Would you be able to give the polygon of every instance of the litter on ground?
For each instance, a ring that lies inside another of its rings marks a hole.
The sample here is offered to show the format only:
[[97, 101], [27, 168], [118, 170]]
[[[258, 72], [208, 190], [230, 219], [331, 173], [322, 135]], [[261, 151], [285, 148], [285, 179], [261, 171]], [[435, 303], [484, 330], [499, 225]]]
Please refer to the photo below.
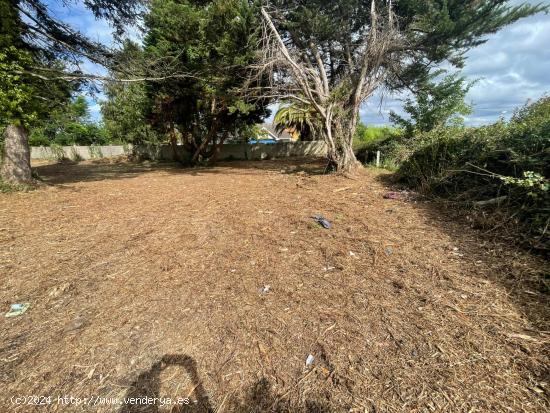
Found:
[[19, 316], [25, 313], [31, 304], [27, 303], [23, 303], [21, 304], [17, 303], [15, 304], [11, 304], [10, 309], [5, 315], [6, 318], [10, 318]]
[[383, 196], [385, 200], [386, 199], [397, 200], [401, 198], [401, 195], [397, 192], [388, 192]]
[[330, 229], [332, 228], [332, 224], [325, 218], [321, 215], [316, 215], [311, 217], [320, 225], [324, 228], [326, 229]]

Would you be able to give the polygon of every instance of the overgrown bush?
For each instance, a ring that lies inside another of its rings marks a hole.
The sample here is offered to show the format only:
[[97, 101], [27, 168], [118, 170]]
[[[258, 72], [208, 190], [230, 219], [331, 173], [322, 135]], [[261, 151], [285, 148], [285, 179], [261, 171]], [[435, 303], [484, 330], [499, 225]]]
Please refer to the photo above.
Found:
[[400, 129], [389, 127], [368, 127], [361, 123], [360, 123], [357, 128], [353, 144], [355, 153], [358, 160], [366, 163], [373, 160], [376, 150], [386, 142], [400, 140], [403, 134]]
[[509, 122], [500, 121], [492, 125], [474, 128], [454, 127], [440, 127], [409, 139], [395, 139], [379, 142], [375, 149], [380, 149], [386, 159], [398, 165], [397, 175], [401, 181], [427, 194], [452, 200], [484, 209], [479, 215], [484, 217], [482, 224], [487, 227], [495, 226], [520, 229], [521, 237], [537, 248], [549, 250], [550, 196], [549, 186], [550, 168], [550, 98], [546, 97], [517, 111]]

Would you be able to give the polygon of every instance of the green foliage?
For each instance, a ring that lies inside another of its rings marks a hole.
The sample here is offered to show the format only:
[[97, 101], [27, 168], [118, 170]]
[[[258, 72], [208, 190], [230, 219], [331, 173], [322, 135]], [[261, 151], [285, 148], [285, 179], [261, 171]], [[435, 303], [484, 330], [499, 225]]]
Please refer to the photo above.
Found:
[[13, 46], [10, 46], [0, 50], [0, 125], [5, 125], [13, 122], [27, 125], [37, 117], [36, 108], [37, 103], [35, 98], [36, 90], [34, 85], [24, 74], [25, 68], [32, 64], [32, 58], [29, 53], [18, 49]]
[[322, 121], [316, 112], [311, 106], [307, 106], [302, 103], [296, 102], [282, 105], [277, 112], [274, 118], [274, 125], [279, 132], [289, 129], [296, 130], [300, 135], [300, 140], [305, 141], [309, 141], [321, 138], [320, 137], [319, 131], [322, 130]]
[[514, 185], [521, 188], [529, 188], [533, 189], [528, 192], [529, 196], [535, 197], [539, 197], [541, 192], [545, 193], [550, 189], [549, 181], [544, 177], [540, 174], [532, 171], [525, 171], [522, 178], [511, 177], [507, 176], [498, 176], [505, 184], [510, 185]]
[[[150, 101], [147, 92], [146, 84], [140, 83], [112, 83], [105, 86], [105, 91], [108, 99], [101, 103], [101, 111], [105, 128], [110, 140], [114, 142], [138, 144], [149, 143], [158, 143], [163, 139], [153, 128], [149, 123], [148, 116]], [[138, 47], [133, 45], [127, 43], [127, 47]]]
[[391, 111], [389, 120], [404, 130], [406, 135], [410, 137], [416, 132], [427, 132], [433, 130], [434, 128], [449, 124], [460, 125], [463, 121], [459, 115], [467, 115], [471, 113], [471, 107], [464, 103], [464, 99], [469, 90], [473, 85], [473, 83], [465, 83], [465, 78], [454, 74], [445, 76], [440, 82], [431, 80], [441, 75], [443, 71], [437, 71], [430, 75], [428, 79], [421, 79], [417, 81], [416, 90], [414, 100], [410, 98], [406, 99], [404, 103], [404, 109], [410, 119], [406, 119]]
[[375, 126], [367, 126], [360, 122], [357, 127], [355, 137], [356, 141], [366, 144], [370, 144], [375, 142], [379, 142], [386, 139], [394, 137], [400, 133], [399, 129], [386, 126], [379, 127]]
[[[492, 125], [474, 128], [440, 126], [431, 131], [417, 134], [411, 139], [395, 139], [391, 145], [386, 142], [379, 146], [385, 158], [399, 165], [397, 175], [403, 182], [428, 194], [468, 203], [504, 197], [505, 201], [499, 204], [499, 213], [505, 212], [503, 220], [515, 221], [524, 228], [529, 241], [536, 248], [550, 249], [548, 231], [550, 220], [550, 193], [549, 189], [550, 167], [550, 98], [546, 97], [517, 111], [509, 122], [500, 121]], [[503, 225], [500, 220], [496, 225]]]
[[[245, 0], [183, 1], [152, 1], [150, 11], [145, 18], [145, 26], [149, 30], [145, 40], [144, 55], [147, 60], [163, 62], [170, 65], [177, 73], [192, 73], [197, 76], [184, 78], [172, 78], [162, 82], [148, 82], [146, 89], [149, 100], [149, 111], [147, 117], [160, 133], [170, 132], [174, 136], [176, 128], [185, 143], [192, 150], [200, 149], [204, 145], [219, 143], [230, 135], [237, 136], [249, 125], [260, 122], [263, 116], [267, 115], [266, 102], [258, 101], [250, 97], [243, 97], [237, 91], [243, 84], [248, 65], [254, 61], [258, 40], [255, 36], [258, 25], [253, 7]], [[207, 157], [208, 151], [202, 150], [201, 154]]]
[[547, 12], [549, 6], [527, 4], [511, 5], [509, 0], [499, 0], [479, 1], [475, 0], [459, 1], [450, 1], [430, 0], [426, 1], [412, 0], [401, 0], [394, 3], [400, 23], [400, 29], [407, 38], [408, 47], [419, 50], [413, 55], [409, 54], [409, 60], [402, 70], [389, 79], [389, 85], [398, 88], [413, 84], [423, 78], [428, 80], [431, 63], [439, 63], [446, 61], [459, 68], [463, 66], [465, 59], [465, 51], [486, 42], [488, 38], [487, 34], [495, 33], [502, 28], [520, 19], [542, 11]]
[[34, 126], [31, 130], [28, 143], [32, 146], [48, 146], [52, 144], [56, 144], [61, 146], [80, 145], [86, 146], [95, 144], [100, 145], [109, 143], [110, 139], [105, 129], [100, 125], [93, 123], [90, 119], [90, 113], [88, 104], [84, 96], [78, 96], [63, 105], [59, 105], [47, 115], [36, 121]]
[[[316, 0], [301, 1], [287, 0], [274, 0], [269, 2], [269, 12], [286, 46], [306, 71], [326, 72], [329, 93], [328, 102], [334, 103], [335, 138], [347, 141], [346, 131], [352, 129], [346, 126], [356, 118], [361, 103], [370, 97], [376, 88], [383, 85], [392, 90], [401, 90], [416, 85], [429, 85], [431, 71], [440, 64], [450, 64], [458, 68], [463, 65], [466, 51], [487, 41], [487, 34], [493, 33], [519, 19], [541, 11], [547, 11], [549, 7], [527, 5], [512, 6], [509, 0], [478, 1], [402, 0], [391, 2], [394, 15], [392, 20], [398, 28], [395, 32], [388, 29], [388, 1], [340, 0], [336, 1]], [[444, 86], [424, 93], [422, 104], [431, 112], [426, 126], [422, 126], [422, 130], [433, 127], [454, 113], [464, 111], [465, 107], [458, 107], [450, 100], [451, 109], [437, 107], [439, 96], [459, 87], [459, 78], [450, 77]], [[303, 82], [293, 78], [292, 70], [282, 71], [276, 79], [282, 90], [297, 89], [307, 96], [303, 89]], [[384, 34], [375, 39], [371, 36], [375, 27]], [[319, 60], [323, 62], [323, 70], [317, 69]], [[371, 14], [371, 4], [376, 12]], [[316, 97], [305, 96], [311, 101]], [[321, 98], [318, 103], [327, 104]], [[376, 16], [376, 22], [371, 20]]]
[[[53, 108], [66, 104], [72, 94], [81, 86], [79, 82], [68, 82], [59, 76], [68, 70], [69, 65], [80, 60], [84, 55], [95, 61], [108, 61], [110, 53], [104, 46], [92, 41], [59, 20], [49, 11], [48, 2], [37, 0], [0, 0], [0, 126], [9, 123], [21, 123], [28, 127], [34, 126], [34, 122], [46, 118]], [[123, 24], [130, 23], [136, 16], [141, 0], [91, 0], [83, 2], [96, 16], [108, 19], [119, 30]]]
[[30, 191], [34, 189], [35, 188], [31, 185], [25, 184], [16, 184], [4, 182], [0, 177], [0, 193], [24, 192]]
[[[374, 161], [376, 152], [382, 146], [392, 145], [403, 137], [403, 133], [401, 129], [386, 126], [380, 127], [367, 126], [360, 122], [357, 127], [353, 143], [353, 148], [358, 160], [365, 163]], [[393, 168], [393, 163], [388, 163], [386, 166]]]

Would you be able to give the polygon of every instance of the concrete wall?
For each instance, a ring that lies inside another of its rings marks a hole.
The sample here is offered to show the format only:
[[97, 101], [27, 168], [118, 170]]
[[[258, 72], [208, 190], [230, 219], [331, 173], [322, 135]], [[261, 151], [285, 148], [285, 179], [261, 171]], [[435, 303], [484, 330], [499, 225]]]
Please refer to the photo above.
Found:
[[31, 159], [57, 159], [66, 158], [74, 160], [85, 160], [101, 158], [107, 158], [132, 153], [132, 145], [125, 146], [119, 145], [121, 146], [66, 146], [54, 148], [48, 147], [31, 147]]
[[[221, 145], [218, 160], [258, 160], [291, 157], [303, 157], [310, 156], [315, 157], [326, 156], [327, 148], [324, 142], [314, 141], [316, 142], [281, 142], [269, 145], [263, 144], [254, 144], [238, 143]], [[160, 146], [139, 146], [134, 149], [135, 153], [141, 157], [148, 159], [174, 161], [174, 153], [171, 145], [162, 145]], [[185, 159], [191, 156], [185, 151], [183, 147], [179, 147], [181, 156]]]
[[[31, 159], [59, 159], [63, 157], [75, 160], [84, 160], [111, 157], [133, 153], [144, 159], [174, 161], [174, 155], [171, 145], [141, 145], [133, 147], [129, 146], [67, 146], [58, 148], [42, 147], [31, 147]], [[308, 156], [317, 157], [326, 155], [327, 149], [325, 142], [314, 141], [316, 142], [280, 142], [272, 145], [239, 143], [222, 145], [217, 160], [258, 160], [291, 157], [303, 157]], [[192, 156], [180, 146], [180, 154], [184, 159]]]

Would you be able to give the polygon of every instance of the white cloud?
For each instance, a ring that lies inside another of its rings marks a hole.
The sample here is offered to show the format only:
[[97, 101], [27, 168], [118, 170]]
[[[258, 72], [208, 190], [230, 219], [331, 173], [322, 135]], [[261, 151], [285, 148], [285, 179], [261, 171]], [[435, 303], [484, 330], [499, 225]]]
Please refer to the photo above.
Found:
[[[505, 112], [508, 117], [514, 109], [524, 104], [529, 100], [535, 100], [550, 92], [550, 15], [540, 14], [521, 20], [489, 37], [486, 43], [468, 52], [466, 64], [463, 72], [470, 80], [479, 79], [478, 83], [472, 88], [466, 99], [474, 105], [474, 113], [466, 120], [471, 124], [490, 123], [497, 120]], [[114, 47], [112, 28], [104, 20], [98, 20], [78, 1], [66, 4], [52, 0], [49, 5], [55, 15], [93, 39]], [[386, 96], [382, 93], [378, 93], [361, 109], [361, 119], [368, 124], [387, 124], [389, 111], [393, 110], [402, 115], [402, 104], [397, 96]], [[86, 60], [82, 65], [82, 69], [88, 73], [104, 75], [107, 70]], [[141, 33], [134, 27], [129, 34], [129, 38], [141, 42]], [[511, 4], [522, 4], [522, 0], [513, 0]], [[550, 5], [550, 0], [546, 0], [541, 3]]]
[[[474, 125], [492, 123], [502, 116], [509, 117], [515, 108], [522, 106], [529, 100], [533, 101], [550, 92], [550, 15], [539, 14], [519, 21], [512, 25], [489, 37], [486, 43], [468, 52], [466, 64], [463, 72], [469, 80], [478, 80], [465, 99], [474, 105], [474, 113], [466, 119], [467, 124]], [[388, 120], [383, 109], [381, 114], [370, 102], [361, 111], [363, 121], [370, 124], [386, 124]], [[383, 108], [394, 110], [401, 114], [401, 103], [395, 98], [390, 98], [383, 104]], [[520, 4], [524, 1], [514, 1], [513, 4]], [[550, 4], [550, 0], [545, 0], [544, 4]]]

